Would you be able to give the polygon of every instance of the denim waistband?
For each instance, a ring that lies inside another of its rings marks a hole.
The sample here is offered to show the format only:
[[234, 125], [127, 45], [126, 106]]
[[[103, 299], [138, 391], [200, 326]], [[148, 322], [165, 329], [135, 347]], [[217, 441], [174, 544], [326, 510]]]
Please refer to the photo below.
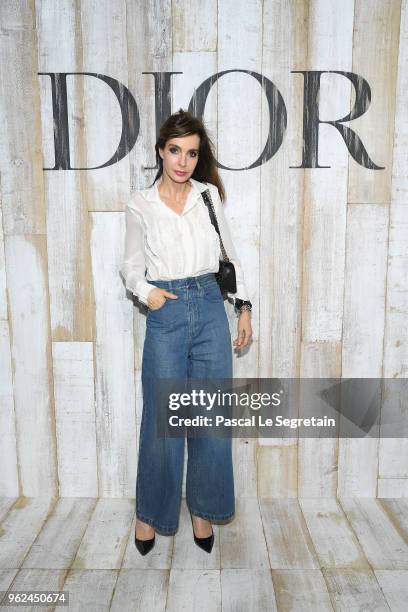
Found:
[[213, 272], [201, 275], [169, 280], [148, 280], [149, 283], [161, 288], [171, 291], [174, 289], [193, 288], [199, 288], [217, 282], [215, 277], [215, 273]]

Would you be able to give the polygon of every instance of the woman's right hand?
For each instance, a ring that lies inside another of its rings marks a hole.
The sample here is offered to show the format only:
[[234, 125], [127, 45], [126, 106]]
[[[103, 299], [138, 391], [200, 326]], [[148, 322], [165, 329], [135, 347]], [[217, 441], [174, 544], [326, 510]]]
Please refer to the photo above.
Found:
[[164, 304], [167, 298], [176, 299], [178, 298], [178, 296], [164, 289], [158, 287], [149, 291], [147, 298], [147, 305], [151, 310], [155, 310], [161, 308]]

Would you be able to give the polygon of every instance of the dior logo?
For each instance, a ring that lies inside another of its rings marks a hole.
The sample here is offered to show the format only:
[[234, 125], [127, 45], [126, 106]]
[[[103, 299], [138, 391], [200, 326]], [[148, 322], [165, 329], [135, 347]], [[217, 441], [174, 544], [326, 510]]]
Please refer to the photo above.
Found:
[[[44, 168], [44, 170], [88, 170], [108, 167], [124, 158], [135, 145], [140, 129], [140, 117], [136, 101], [127, 87], [113, 78], [102, 74], [86, 72], [70, 73], [46, 73], [40, 72], [40, 76], [49, 76], [51, 80], [53, 113], [55, 164], [53, 168]], [[290, 71], [303, 75], [304, 88], [303, 103], [303, 131], [302, 164], [290, 168], [327, 168], [331, 166], [319, 165], [318, 154], [319, 130], [320, 124], [328, 124], [339, 132], [350, 154], [356, 162], [365, 168], [373, 170], [381, 170], [385, 168], [374, 163], [366, 150], [362, 141], [354, 130], [343, 124], [360, 117], [368, 110], [371, 100], [371, 90], [369, 84], [363, 77], [352, 72], [340, 71]], [[118, 102], [122, 118], [122, 132], [117, 149], [110, 159], [100, 166], [88, 168], [72, 168], [70, 161], [67, 95], [67, 75], [82, 75], [94, 77], [104, 82], [113, 92]], [[266, 97], [269, 113], [269, 129], [265, 146], [257, 159], [250, 165], [243, 168], [234, 168], [228, 167], [217, 161], [218, 168], [234, 171], [247, 170], [260, 166], [272, 158], [281, 146], [287, 125], [287, 116], [286, 107], [282, 96], [274, 83], [262, 74], [248, 70], [233, 69], [216, 73], [205, 80], [197, 87], [187, 109], [199, 118], [203, 117], [206, 100], [213, 84], [224, 75], [234, 72], [241, 72], [250, 75], [262, 89]], [[354, 106], [345, 117], [324, 121], [319, 119], [318, 104], [321, 76], [327, 73], [338, 74], [352, 82], [355, 94]], [[172, 111], [170, 107], [171, 94], [171, 78], [180, 72], [142, 72], [154, 78], [156, 132]], [[250, 119], [256, 123], [256, 117]]]

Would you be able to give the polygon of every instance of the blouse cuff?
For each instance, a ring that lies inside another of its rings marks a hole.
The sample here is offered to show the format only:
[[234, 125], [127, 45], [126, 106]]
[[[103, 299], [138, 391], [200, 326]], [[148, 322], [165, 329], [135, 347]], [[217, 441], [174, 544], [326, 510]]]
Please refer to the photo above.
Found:
[[236, 298], [241, 299], [244, 301], [250, 301], [249, 293], [245, 281], [243, 277], [243, 273], [242, 268], [239, 261], [230, 259], [234, 265], [235, 270], [236, 274], [236, 281], [237, 293], [232, 293], [228, 292], [227, 296], [234, 299]]
[[155, 285], [151, 284], [146, 281], [142, 280], [138, 280], [132, 278], [132, 274], [130, 274], [128, 278], [128, 286], [132, 292], [138, 299], [142, 303], [147, 306], [148, 304], [148, 295], [150, 291], [156, 287]]

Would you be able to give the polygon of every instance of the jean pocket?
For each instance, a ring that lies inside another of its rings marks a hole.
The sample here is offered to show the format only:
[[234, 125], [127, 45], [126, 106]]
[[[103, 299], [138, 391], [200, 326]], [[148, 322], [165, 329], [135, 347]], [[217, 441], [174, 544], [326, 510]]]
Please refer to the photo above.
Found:
[[166, 305], [168, 301], [168, 298], [166, 298], [163, 304], [158, 308], [152, 309], [149, 306], [148, 309], [148, 313], [154, 313], [163, 310], [163, 309]]
[[205, 298], [209, 301], [214, 302], [223, 301], [223, 299], [221, 291], [219, 286], [217, 282], [214, 282], [204, 287], [204, 294]]

